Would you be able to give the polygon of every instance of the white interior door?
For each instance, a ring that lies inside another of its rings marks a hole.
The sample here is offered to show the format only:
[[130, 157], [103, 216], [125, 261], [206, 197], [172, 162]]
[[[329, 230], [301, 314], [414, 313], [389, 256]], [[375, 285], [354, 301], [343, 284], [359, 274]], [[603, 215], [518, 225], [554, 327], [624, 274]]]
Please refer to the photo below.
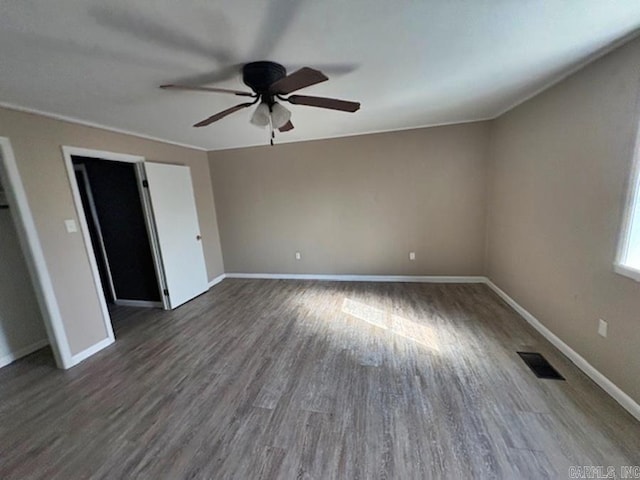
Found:
[[209, 288], [192, 183], [189, 167], [176, 165], [145, 162], [144, 166], [163, 271], [168, 292], [169, 305], [172, 309], [205, 292]]

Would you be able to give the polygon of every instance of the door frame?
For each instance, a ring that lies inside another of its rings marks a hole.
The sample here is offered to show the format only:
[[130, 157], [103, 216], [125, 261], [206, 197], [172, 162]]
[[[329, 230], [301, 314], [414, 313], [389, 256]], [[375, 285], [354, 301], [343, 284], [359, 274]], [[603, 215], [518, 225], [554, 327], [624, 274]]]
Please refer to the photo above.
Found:
[[10, 204], [15, 209], [12, 213], [12, 218], [17, 230], [18, 237], [32, 281], [54, 358], [58, 367], [64, 369], [70, 368], [80, 361], [73, 357], [68, 341], [62, 317], [57, 301], [50, 274], [45, 259], [44, 254], [31, 209], [28, 202], [11, 143], [9, 138], [0, 136], [0, 176]]
[[[141, 187], [144, 179], [144, 170], [143, 165], [145, 160], [143, 156], [69, 146], [62, 146], [62, 152], [69, 182], [83, 240], [89, 260], [91, 272], [98, 295], [104, 324], [110, 339], [114, 340], [113, 328], [102, 285], [97, 264], [97, 259], [92, 245], [87, 222], [87, 216], [84, 210], [77, 183], [72, 156], [78, 156], [87, 157], [111, 161], [134, 163], [139, 188], [142, 207], [148, 234], [162, 301], [163, 308], [168, 309], [167, 298], [162, 294], [166, 287], [154, 224], [148, 196]], [[144, 302], [135, 306], [147, 306]]]
[[117, 298], [113, 281], [110, 264], [107, 255], [102, 232], [98, 217], [91, 186], [89, 180], [86, 166], [83, 164], [73, 164], [74, 172], [80, 174], [86, 193], [87, 200], [89, 205], [89, 212], [84, 212], [89, 215], [94, 225], [97, 237], [104, 263], [104, 267], [106, 271], [107, 280], [110, 293], [115, 302]]

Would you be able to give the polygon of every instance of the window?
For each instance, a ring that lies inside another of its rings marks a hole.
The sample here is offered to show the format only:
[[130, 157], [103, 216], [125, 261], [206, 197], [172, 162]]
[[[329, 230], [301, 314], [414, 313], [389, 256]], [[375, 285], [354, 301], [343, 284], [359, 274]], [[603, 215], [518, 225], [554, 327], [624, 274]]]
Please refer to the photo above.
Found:
[[630, 183], [627, 203], [623, 220], [618, 254], [615, 266], [615, 271], [621, 274], [640, 281], [640, 154], [636, 153], [637, 156], [635, 160]]

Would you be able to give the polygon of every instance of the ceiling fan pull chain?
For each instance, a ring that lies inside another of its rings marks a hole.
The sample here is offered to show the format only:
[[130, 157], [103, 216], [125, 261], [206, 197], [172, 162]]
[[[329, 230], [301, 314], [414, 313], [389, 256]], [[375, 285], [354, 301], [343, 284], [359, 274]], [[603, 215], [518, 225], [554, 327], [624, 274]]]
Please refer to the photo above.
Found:
[[272, 113], [273, 113], [272, 104], [269, 104], [269, 125], [271, 133], [270, 138], [270, 145], [274, 147], [274, 139], [275, 135], [273, 126], [273, 122]]

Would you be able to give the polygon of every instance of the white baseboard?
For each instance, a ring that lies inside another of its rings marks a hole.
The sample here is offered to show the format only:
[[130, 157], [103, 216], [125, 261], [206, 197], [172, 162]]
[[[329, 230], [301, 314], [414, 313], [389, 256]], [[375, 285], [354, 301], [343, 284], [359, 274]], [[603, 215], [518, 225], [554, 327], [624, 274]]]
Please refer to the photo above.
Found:
[[162, 302], [158, 301], [157, 302], [153, 301], [135, 300], [118, 299], [113, 302], [118, 306], [141, 307], [163, 308], [161, 307], [163, 306]]
[[103, 349], [114, 343], [114, 339], [110, 338], [105, 338], [105, 339], [71, 357], [71, 366], [74, 366], [91, 356]]
[[281, 279], [304, 280], [339, 281], [383, 282], [401, 282], [424, 283], [484, 283], [488, 280], [483, 276], [425, 276], [403, 275], [339, 275], [317, 274], [280, 274], [258, 273], [227, 273], [224, 278], [261, 279]]
[[546, 327], [535, 317], [489, 279], [485, 283], [508, 304], [531, 325], [566, 356], [581, 370], [588, 376], [632, 415], [640, 421], [640, 405], [628, 395], [607, 378], [585, 359]]
[[209, 288], [211, 288], [221, 282], [226, 278], [227, 278], [227, 275], [223, 273], [224, 274], [219, 275], [209, 282]]
[[50, 344], [47, 339], [43, 339], [33, 343], [27, 346], [5, 355], [0, 358], [0, 368], [1, 368], [13, 362], [42, 348]]

